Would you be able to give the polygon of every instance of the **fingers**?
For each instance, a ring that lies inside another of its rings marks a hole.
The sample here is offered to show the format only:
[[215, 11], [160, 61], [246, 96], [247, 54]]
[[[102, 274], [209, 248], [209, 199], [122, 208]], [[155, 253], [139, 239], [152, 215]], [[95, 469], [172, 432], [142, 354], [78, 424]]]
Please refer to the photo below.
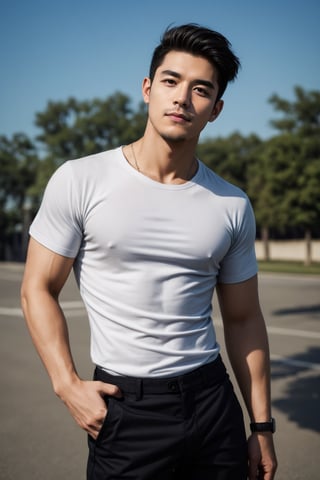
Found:
[[88, 404], [86, 405], [78, 403], [80, 404], [77, 407], [77, 412], [69, 407], [71, 413], [79, 426], [95, 439], [96, 439], [101, 429], [108, 412], [107, 408], [105, 404], [100, 406], [98, 405], [94, 408], [93, 406]]
[[101, 430], [108, 413], [107, 410], [105, 414], [105, 415], [99, 419], [95, 419], [95, 421], [91, 424], [87, 424], [85, 429], [84, 427], [84, 430], [95, 440], [97, 439], [99, 434]]
[[115, 385], [102, 382], [97, 382], [95, 383], [99, 384], [99, 393], [103, 396], [105, 395], [112, 396], [117, 398], [121, 398], [123, 396], [121, 391], [119, 387]]
[[[99, 409], [99, 411], [93, 412], [91, 418], [86, 421], [85, 429], [90, 436], [96, 440], [100, 432], [106, 418], [108, 414], [108, 410], [105, 401], [103, 410]], [[109, 397], [122, 398], [122, 393], [118, 386], [102, 382], [96, 381], [92, 383], [95, 384], [97, 393], [103, 398], [107, 396]]]
[[121, 398], [122, 394], [120, 390], [117, 386], [97, 381], [83, 381], [79, 379], [77, 381], [67, 385], [60, 397], [68, 408], [71, 414], [79, 426], [87, 432], [91, 436], [96, 439], [101, 429], [107, 414], [107, 403], [105, 399], [106, 396], [111, 397]]
[[249, 461], [248, 476], [249, 480], [273, 480], [277, 466], [277, 462], [273, 442], [272, 434], [265, 433], [260, 435], [255, 434], [251, 435], [248, 440], [248, 447]]

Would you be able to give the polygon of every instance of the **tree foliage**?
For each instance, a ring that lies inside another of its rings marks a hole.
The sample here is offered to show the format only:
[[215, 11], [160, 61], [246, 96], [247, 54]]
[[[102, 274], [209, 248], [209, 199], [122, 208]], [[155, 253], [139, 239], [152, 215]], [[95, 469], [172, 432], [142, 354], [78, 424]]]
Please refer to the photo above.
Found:
[[[266, 233], [270, 228], [283, 233], [289, 229], [304, 230], [306, 239], [310, 244], [311, 234], [320, 234], [320, 91], [314, 91], [306, 92], [302, 87], [295, 87], [294, 92], [295, 98], [293, 102], [275, 95], [271, 96], [270, 101], [281, 118], [271, 121], [272, 125], [278, 130], [278, 134], [264, 143], [258, 162], [251, 167], [250, 180], [248, 187], [249, 192], [254, 200], [257, 220]], [[310, 263], [311, 259], [310, 245], [307, 244], [307, 254], [306, 263]]]
[[257, 156], [257, 152], [262, 142], [256, 135], [252, 135], [245, 137], [238, 133], [235, 133], [225, 138], [209, 139], [205, 140], [199, 144], [197, 152], [202, 161], [219, 175], [228, 181], [235, 184], [246, 191], [248, 182], [248, 176], [249, 166], [256, 161]]
[[68, 159], [76, 158], [96, 153], [105, 150], [114, 148], [119, 145], [132, 141], [138, 135], [142, 135], [146, 118], [144, 109], [141, 104], [137, 111], [133, 110], [130, 99], [127, 95], [117, 92], [112, 96], [105, 99], [94, 99], [90, 101], [78, 101], [73, 97], [64, 102], [49, 102], [45, 111], [36, 114], [36, 124], [41, 132], [37, 138], [46, 148], [48, 155], [54, 158], [57, 165]]
[[269, 150], [269, 169], [277, 170], [277, 177], [280, 181], [277, 189], [281, 189], [281, 201], [275, 211], [282, 211], [284, 226], [302, 227], [306, 230], [319, 232], [320, 220], [320, 91], [314, 91], [306, 92], [302, 87], [294, 87], [295, 99], [292, 103], [273, 94], [270, 100], [277, 112], [282, 113], [282, 119], [272, 121], [273, 126], [279, 130], [279, 135], [272, 140], [276, 149]]
[[22, 213], [26, 199], [32, 189], [38, 166], [38, 159], [35, 147], [32, 141], [26, 135], [18, 133], [9, 138], [5, 136], [0, 136], [0, 168], [1, 172], [0, 181], [0, 258], [4, 258], [5, 252], [5, 245], [13, 240], [14, 232], [22, 228]]
[[310, 137], [319, 135], [320, 125], [320, 91], [308, 91], [297, 85], [294, 89], [295, 100], [291, 101], [282, 98], [275, 94], [270, 97], [269, 102], [273, 105], [274, 109], [282, 115], [282, 118], [272, 120], [271, 123], [280, 133], [287, 133]]
[[33, 183], [38, 164], [38, 159], [35, 147], [31, 140], [25, 134], [16, 134], [10, 139], [5, 136], [0, 136], [0, 165], [1, 169], [0, 186], [0, 204], [2, 209], [11, 207], [20, 208], [22, 207], [25, 197]]
[[70, 98], [64, 102], [49, 102], [45, 111], [36, 114], [36, 124], [40, 131], [37, 141], [44, 146], [45, 156], [40, 165], [34, 188], [35, 193], [41, 193], [51, 175], [61, 163], [69, 159], [79, 158], [102, 151], [114, 148], [120, 145], [129, 143], [143, 134], [146, 120], [146, 110], [142, 102], [135, 111], [132, 106], [130, 98], [126, 95], [116, 92], [113, 96], [103, 99], [94, 99], [90, 101], [79, 101], [74, 98]]

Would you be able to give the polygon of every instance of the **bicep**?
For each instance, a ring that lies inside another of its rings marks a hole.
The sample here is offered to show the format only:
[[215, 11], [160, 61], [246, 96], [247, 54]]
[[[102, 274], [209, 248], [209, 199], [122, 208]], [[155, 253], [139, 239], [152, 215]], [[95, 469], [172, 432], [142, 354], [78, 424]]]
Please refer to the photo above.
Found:
[[53, 297], [57, 298], [70, 273], [74, 262], [74, 258], [69, 258], [56, 253], [44, 246], [31, 237], [29, 244], [22, 287], [22, 295], [41, 290], [44, 290], [51, 294]]
[[261, 314], [258, 292], [258, 287], [257, 274], [245, 281], [233, 284], [221, 283], [217, 285], [217, 294], [221, 313], [224, 322], [240, 321], [255, 317]]

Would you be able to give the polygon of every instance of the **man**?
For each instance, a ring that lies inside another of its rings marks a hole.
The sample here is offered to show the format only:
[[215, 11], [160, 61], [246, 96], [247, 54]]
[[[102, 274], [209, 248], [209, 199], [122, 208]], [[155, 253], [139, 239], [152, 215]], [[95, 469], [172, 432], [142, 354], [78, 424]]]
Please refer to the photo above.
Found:
[[[89, 452], [87, 478], [91, 480], [113, 479], [162, 480], [246, 479], [249, 458], [248, 478], [273, 479], [276, 466], [272, 435], [268, 343], [257, 291], [257, 269], [254, 251], [255, 228], [252, 210], [245, 194], [216, 175], [194, 156], [200, 133], [207, 123], [217, 118], [223, 107], [222, 96], [228, 82], [236, 78], [239, 62], [223, 35], [190, 23], [166, 31], [152, 58], [149, 77], [144, 79], [142, 89], [144, 101], [148, 104], [148, 119], [144, 136], [133, 144], [89, 157], [67, 162], [55, 173], [49, 183], [40, 209], [30, 229], [31, 237], [22, 289], [22, 305], [33, 340], [51, 378], [54, 390], [63, 401], [78, 424], [88, 432]], [[91, 330], [91, 355], [96, 368], [94, 381], [81, 380], [77, 374], [69, 344], [66, 322], [58, 301], [60, 292], [73, 266], [88, 313]], [[251, 419], [253, 432], [247, 444], [242, 413], [221, 359], [211, 319], [211, 301], [216, 286], [223, 319], [228, 353]]]

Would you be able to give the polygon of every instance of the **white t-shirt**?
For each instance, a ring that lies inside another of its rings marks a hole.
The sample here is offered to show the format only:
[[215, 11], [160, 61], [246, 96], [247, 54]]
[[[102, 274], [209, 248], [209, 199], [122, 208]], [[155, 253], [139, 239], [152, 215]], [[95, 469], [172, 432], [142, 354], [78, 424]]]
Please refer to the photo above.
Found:
[[48, 183], [40, 209], [30, 229], [31, 236], [49, 249], [64, 256], [75, 258], [74, 271], [88, 314], [91, 331], [91, 354], [93, 362], [113, 374], [141, 377], [157, 377], [178, 375], [194, 369], [215, 359], [220, 352], [211, 318], [213, 290], [217, 282], [234, 283], [244, 281], [257, 273], [257, 266], [254, 249], [255, 223], [250, 202], [244, 193], [218, 176], [199, 161], [198, 171], [191, 181], [178, 185], [159, 183], [137, 171], [126, 161], [121, 147], [114, 150], [67, 162], [58, 169]]

